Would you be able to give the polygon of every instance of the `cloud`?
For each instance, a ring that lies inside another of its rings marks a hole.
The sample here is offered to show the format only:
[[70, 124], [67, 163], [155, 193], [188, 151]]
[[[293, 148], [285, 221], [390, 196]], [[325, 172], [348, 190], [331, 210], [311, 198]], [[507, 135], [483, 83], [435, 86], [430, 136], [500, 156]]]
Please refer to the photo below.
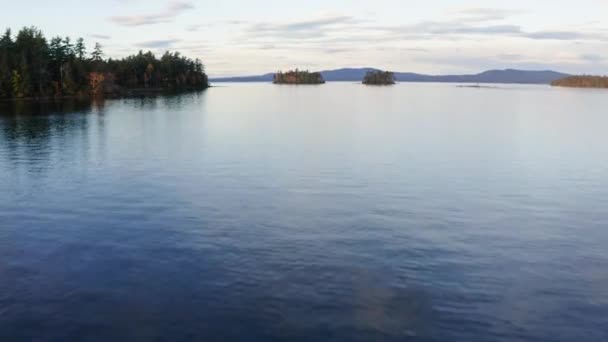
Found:
[[350, 52], [354, 51], [357, 49], [347, 48], [325, 48], [323, 51], [326, 53], [330, 54], [334, 54]]
[[445, 38], [453, 39], [465, 36], [478, 35], [498, 35], [519, 36], [525, 33], [519, 25], [496, 23], [491, 22], [504, 19], [519, 11], [514, 11], [494, 9], [469, 9], [458, 11], [456, 18], [440, 21], [425, 21], [407, 25], [373, 25], [371, 22], [347, 15], [336, 15], [304, 20], [297, 20], [288, 22], [238, 23], [245, 26], [245, 36], [242, 41], [261, 40], [266, 40], [265, 43], [277, 43], [277, 41], [294, 40], [301, 42], [327, 40], [327, 42], [372, 43], [394, 41], [441, 39]]
[[194, 9], [195, 7], [192, 3], [174, 0], [170, 2], [164, 11], [152, 14], [131, 16], [114, 16], [109, 18], [110, 21], [123, 26], [129, 26], [133, 27], [135, 26], [150, 25], [164, 23], [173, 22], [177, 16], [185, 11]]
[[180, 40], [178, 39], [168, 39], [164, 40], [154, 40], [142, 42], [136, 44], [138, 47], [154, 49], [163, 49], [171, 47], [174, 44], [180, 42]]
[[499, 60], [510, 61], [518, 61], [522, 60], [526, 58], [524, 55], [518, 54], [500, 54], [495, 57]]
[[273, 44], [264, 44], [259, 47], [262, 50], [273, 50], [277, 48], [277, 46]]
[[[412, 56], [431, 51], [409, 50], [414, 47], [418, 49], [430, 46], [438, 46], [439, 42], [451, 45], [456, 41], [460, 41], [464, 44], [478, 45], [481, 38], [520, 40], [550, 40], [573, 41], [599, 40], [607, 37], [600, 34], [591, 32], [589, 28], [582, 32], [566, 31], [528, 31], [508, 18], [524, 11], [483, 8], [472, 8], [452, 12], [445, 20], [424, 21], [401, 25], [380, 25], [370, 20], [344, 14], [308, 18], [301, 20], [261, 22], [233, 21], [226, 24], [241, 26], [231, 44], [247, 51], [264, 53], [266, 49], [297, 51], [311, 57], [314, 53], [330, 55], [335, 54], [356, 53], [369, 55], [386, 48], [395, 49], [396, 53]], [[498, 66], [502, 64], [523, 64], [529, 62], [525, 57], [516, 55], [517, 50], [511, 50], [500, 56], [495, 52], [490, 52], [492, 65]], [[462, 67], [473, 67], [464, 61], [458, 60], [456, 64]], [[471, 61], [489, 63], [487, 58], [482, 61], [476, 60]], [[373, 49], [362, 49], [361, 46], [373, 47]]]
[[487, 35], [509, 37], [516, 37], [537, 40], [556, 40], [569, 41], [592, 40], [602, 41], [608, 39], [608, 34], [594, 32], [572, 31], [539, 31], [529, 32], [517, 25], [508, 24], [500, 25], [481, 25], [478, 23], [473, 24], [465, 21], [457, 20], [459, 21], [436, 21], [422, 22], [414, 25], [397, 27], [389, 27], [384, 29], [398, 35], [401, 39], [412, 40], [421, 40], [427, 38], [451, 38], [474, 35]]
[[89, 37], [97, 39], [106, 40], [111, 39], [111, 36], [107, 35], [97, 34], [90, 34]]
[[471, 25], [465, 22], [459, 21], [449, 21], [445, 22], [425, 22], [414, 25], [397, 28], [397, 30], [403, 33], [425, 35], [443, 35], [466, 34], [486, 35], [507, 34], [518, 34], [522, 31], [520, 26], [514, 25]]
[[537, 32], [523, 33], [522, 36], [527, 38], [541, 40], [602, 40], [608, 38], [608, 36], [601, 34], [570, 31], [539, 31]]
[[325, 16], [319, 18], [286, 22], [270, 23], [266, 22], [260, 23], [252, 23], [248, 24], [247, 32], [252, 35], [259, 36], [300, 37], [301, 38], [324, 35], [324, 31], [335, 29], [346, 29], [360, 21], [351, 16], [341, 15], [336, 16]]
[[584, 54], [580, 56], [580, 59], [586, 62], [597, 63], [605, 62], [606, 58], [600, 55], [594, 54]]
[[352, 23], [359, 22], [354, 17], [341, 15], [343, 16], [340, 16], [327, 17], [310, 20], [292, 22], [282, 26], [283, 29], [288, 30], [294, 31], [299, 30], [311, 30], [320, 29], [327, 26], [338, 24]]
[[203, 25], [190, 25], [186, 27], [186, 30], [190, 32], [194, 32], [199, 30], [202, 26]]
[[523, 11], [507, 9], [489, 8], [469, 8], [467, 9], [462, 9], [457, 11], [453, 11], [452, 14], [458, 16], [463, 19], [469, 21], [476, 21], [480, 22], [489, 21], [495, 21], [507, 19], [507, 18], [518, 14], [523, 13]]

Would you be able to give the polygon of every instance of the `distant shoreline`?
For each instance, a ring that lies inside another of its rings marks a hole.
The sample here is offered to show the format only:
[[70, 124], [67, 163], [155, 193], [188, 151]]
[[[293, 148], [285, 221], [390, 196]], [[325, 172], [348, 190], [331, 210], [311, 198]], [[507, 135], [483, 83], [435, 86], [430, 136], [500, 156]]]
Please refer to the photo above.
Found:
[[[425, 83], [458, 83], [521, 84], [543, 84], [548, 85], [557, 80], [562, 79], [572, 75], [549, 70], [539, 70], [541, 71], [529, 70], [506, 69], [504, 70], [490, 70], [475, 74], [453, 75], [429, 75], [406, 72], [394, 72], [395, 82], [408, 83], [412, 82]], [[368, 72], [378, 72], [382, 70], [375, 68], [342, 68], [344, 69], [327, 70], [319, 72], [326, 82], [348, 81], [361, 82]], [[210, 82], [218, 83], [251, 82], [273, 82], [274, 73], [267, 73], [267, 74], [247, 76], [221, 77], [216, 77], [210, 78]]]
[[[430, 83], [445, 84], [468, 84], [472, 85], [477, 84], [501, 84], [524, 85], [543, 85], [550, 86], [552, 83], [541, 83], [519, 82], [487, 82], [465, 81], [420, 81], [400, 80], [396, 80], [395, 84], [414, 83], [425, 83], [432, 84]], [[209, 83], [216, 84], [243, 83], [258, 83], [273, 84], [273, 81], [257, 80], [215, 80], [211, 79]], [[362, 84], [361, 80], [328, 80], [324, 83], [351, 83]]]
[[572, 76], [557, 80], [551, 83], [552, 86], [557, 87], [582, 88], [593, 89], [608, 89], [608, 77], [600, 76], [594, 76], [585, 75], [581, 76]]

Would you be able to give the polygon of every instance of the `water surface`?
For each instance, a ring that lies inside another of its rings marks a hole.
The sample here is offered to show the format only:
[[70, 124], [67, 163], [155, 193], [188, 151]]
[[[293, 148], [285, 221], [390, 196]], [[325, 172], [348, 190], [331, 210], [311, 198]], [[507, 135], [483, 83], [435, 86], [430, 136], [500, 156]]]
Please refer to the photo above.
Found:
[[189, 341], [193, 340], [280, 341], [608, 341], [608, 108], [608, 92], [535, 86], [501, 86], [497, 88], [461, 88], [447, 84], [402, 84], [392, 87], [368, 87], [346, 83], [331, 83], [321, 86], [276, 86], [268, 84], [226, 84], [202, 93], [170, 97], [105, 101], [89, 104], [0, 106], [0, 341]]

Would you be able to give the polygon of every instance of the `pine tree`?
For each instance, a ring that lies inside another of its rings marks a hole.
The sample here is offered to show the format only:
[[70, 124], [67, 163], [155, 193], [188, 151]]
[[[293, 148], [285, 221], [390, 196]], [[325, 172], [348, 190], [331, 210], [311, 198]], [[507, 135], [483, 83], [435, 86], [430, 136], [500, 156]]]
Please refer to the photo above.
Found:
[[12, 60], [11, 62], [12, 56], [13, 42], [11, 36], [11, 30], [7, 29], [4, 34], [0, 39], [0, 98], [4, 98], [9, 97], [12, 91], [12, 72], [11, 68]]
[[84, 43], [84, 40], [81, 36], [77, 41], [75, 47], [75, 52], [76, 56], [80, 61], [84, 60], [84, 58], [86, 54], [86, 47]]
[[76, 54], [74, 49], [74, 45], [72, 44], [71, 43], [71, 38], [66, 36], [63, 41], [63, 48], [67, 57], [70, 58], [74, 58]]
[[51, 41], [49, 48], [50, 56], [53, 61], [58, 64], [62, 64], [65, 59], [66, 54], [65, 51], [62, 38], [60, 37], [54, 37]]
[[102, 61], [103, 54], [102, 47], [99, 43], [95, 43], [94, 51], [91, 54], [92, 60], [97, 62]]

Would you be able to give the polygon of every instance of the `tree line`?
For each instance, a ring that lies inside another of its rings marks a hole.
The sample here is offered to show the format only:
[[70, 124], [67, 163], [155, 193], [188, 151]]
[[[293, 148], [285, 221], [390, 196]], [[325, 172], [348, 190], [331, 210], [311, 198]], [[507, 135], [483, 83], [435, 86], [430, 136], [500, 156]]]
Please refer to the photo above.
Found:
[[570, 87], [591, 88], [608, 88], [608, 77], [602, 76], [594, 76], [584, 75], [582, 76], [572, 76], [557, 80], [551, 83], [552, 86]]
[[25, 27], [14, 36], [9, 28], [0, 38], [0, 99], [15, 98], [33, 98], [75, 96], [88, 96], [92, 94], [119, 94], [125, 90], [142, 89], [177, 90], [206, 89], [209, 85], [204, 66], [200, 60], [193, 60], [182, 56], [177, 52], [165, 52], [160, 59], [150, 52], [143, 52], [121, 59], [105, 59], [101, 44], [96, 43], [92, 51], [88, 52], [83, 38], [79, 38], [74, 41], [69, 37], [55, 37], [48, 41], [40, 30], [34, 27]]

